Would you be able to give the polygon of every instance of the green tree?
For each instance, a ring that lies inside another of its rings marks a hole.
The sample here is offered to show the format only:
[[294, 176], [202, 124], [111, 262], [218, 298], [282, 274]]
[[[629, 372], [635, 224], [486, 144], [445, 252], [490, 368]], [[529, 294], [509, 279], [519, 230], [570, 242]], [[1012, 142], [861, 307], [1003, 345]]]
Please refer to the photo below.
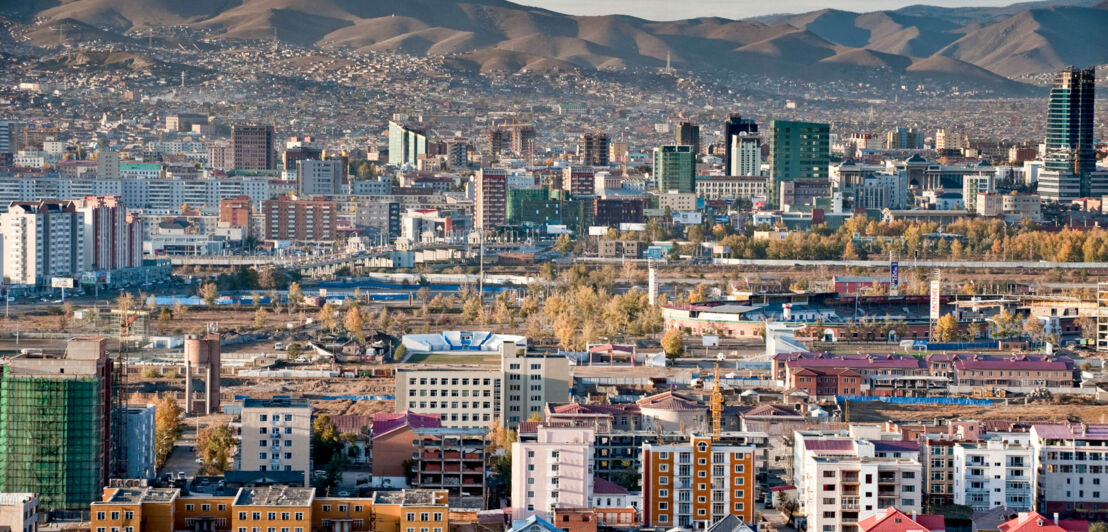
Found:
[[197, 453], [202, 462], [201, 473], [208, 475], [222, 475], [226, 469], [228, 461], [235, 443], [235, 439], [229, 425], [223, 424], [205, 428], [197, 435]]
[[315, 418], [312, 425], [312, 452], [314, 464], [329, 464], [336, 453], [341, 450], [342, 446], [337, 427], [329, 415], [324, 414]]
[[574, 246], [573, 242], [568, 234], [563, 233], [557, 237], [553, 250], [562, 253], [568, 253], [572, 251]]

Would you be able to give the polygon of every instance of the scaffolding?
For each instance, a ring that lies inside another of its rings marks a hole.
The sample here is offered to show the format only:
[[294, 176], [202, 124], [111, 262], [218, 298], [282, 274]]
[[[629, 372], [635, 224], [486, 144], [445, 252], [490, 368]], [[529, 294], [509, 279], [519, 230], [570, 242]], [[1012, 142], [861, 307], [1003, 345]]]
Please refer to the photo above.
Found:
[[0, 490], [7, 492], [35, 492], [41, 497], [40, 507], [48, 511], [87, 511], [90, 503], [99, 498], [104, 471], [103, 447], [108, 435], [104, 434], [102, 385], [99, 378], [38, 378], [9, 375], [10, 368], [4, 367], [0, 382]]

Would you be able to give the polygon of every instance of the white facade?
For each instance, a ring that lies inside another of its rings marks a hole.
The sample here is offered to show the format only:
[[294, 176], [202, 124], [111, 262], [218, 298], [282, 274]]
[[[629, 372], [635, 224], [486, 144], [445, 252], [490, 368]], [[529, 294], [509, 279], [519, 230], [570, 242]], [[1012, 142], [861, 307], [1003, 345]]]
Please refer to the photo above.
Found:
[[976, 202], [978, 193], [990, 193], [996, 190], [994, 174], [968, 174], [963, 177], [963, 183], [962, 190], [964, 207], [968, 210], [976, 212]]
[[503, 342], [501, 349], [501, 371], [503, 375], [503, 390], [501, 394], [501, 424], [509, 428], [516, 428], [520, 422], [535, 414], [542, 414], [547, 403], [563, 403], [569, 400], [572, 379], [567, 358], [561, 355], [527, 354], [525, 346], [517, 346], [512, 342]]
[[749, 135], [745, 133], [731, 136], [731, 148], [732, 158], [729, 176], [761, 176], [761, 138], [756, 135]]
[[88, 270], [85, 263], [83, 219], [70, 202], [54, 202], [24, 203], [13, 204], [6, 213], [0, 215], [0, 233], [3, 237], [3, 276], [12, 284], [32, 285], [47, 281], [51, 277], [74, 277]]
[[959, 443], [953, 447], [954, 459], [954, 504], [971, 506], [976, 511], [984, 511], [1003, 506], [1015, 511], [1029, 511], [1033, 509], [1034, 493], [1032, 489], [1034, 452], [1030, 445], [1030, 434], [989, 434], [985, 442]]
[[522, 520], [534, 515], [549, 520], [555, 508], [588, 508], [593, 494], [594, 454], [593, 450], [594, 430], [586, 428], [556, 428], [539, 426], [537, 441], [525, 443], [512, 443], [512, 487], [513, 519]]
[[501, 372], [494, 370], [427, 368], [400, 369], [396, 374], [396, 410], [439, 415], [443, 427], [464, 427], [473, 428], [488, 427], [490, 423], [500, 418]]
[[0, 493], [0, 526], [8, 528], [10, 532], [38, 532], [38, 519], [37, 510], [40, 498], [34, 493], [7, 492], [9, 493]]
[[75, 178], [0, 178], [0, 211], [5, 210], [12, 201], [29, 202], [53, 199], [75, 199], [87, 196], [101, 196], [118, 195], [130, 209], [143, 209], [177, 213], [183, 203], [188, 202], [192, 208], [217, 212], [221, 200], [244, 195], [249, 196], [252, 202], [261, 202], [280, 194], [281, 190], [271, 186], [267, 178], [229, 177], [222, 179], [152, 179], [139, 178], [117, 179], [99, 178], [95, 179]]
[[241, 438], [237, 463], [237, 469], [245, 471], [303, 471], [306, 485], [310, 485], [312, 468], [310, 451], [312, 423], [312, 409], [307, 400], [290, 400], [286, 399], [262, 400], [246, 399], [241, 410]]

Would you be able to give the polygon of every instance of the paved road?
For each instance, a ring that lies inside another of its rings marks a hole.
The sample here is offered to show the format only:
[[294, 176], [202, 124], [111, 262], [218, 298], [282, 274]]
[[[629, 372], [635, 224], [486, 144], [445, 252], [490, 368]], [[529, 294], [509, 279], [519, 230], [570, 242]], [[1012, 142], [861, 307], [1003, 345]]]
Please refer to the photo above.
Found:
[[197, 475], [200, 465], [195, 461], [197, 457], [195, 452], [189, 449], [195, 448], [195, 428], [186, 424], [184, 428], [185, 432], [175, 445], [173, 450], [168, 457], [166, 462], [159, 474], [164, 473], [170, 473], [176, 478], [178, 472], [184, 472], [187, 478], [193, 478]]

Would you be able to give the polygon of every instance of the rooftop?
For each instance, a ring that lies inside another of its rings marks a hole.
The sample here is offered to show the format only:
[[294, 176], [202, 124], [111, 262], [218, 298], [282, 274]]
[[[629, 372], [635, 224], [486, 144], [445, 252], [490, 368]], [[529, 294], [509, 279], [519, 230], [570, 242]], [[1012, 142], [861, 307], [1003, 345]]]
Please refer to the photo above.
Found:
[[157, 502], [168, 502], [174, 500], [179, 494], [179, 490], [175, 488], [120, 488], [115, 491], [107, 501], [94, 501], [118, 504], [131, 504]]
[[310, 403], [307, 399], [277, 398], [271, 399], [248, 399], [243, 400], [243, 408], [311, 408]]
[[445, 503], [440, 501], [439, 493], [433, 490], [401, 490], [403, 491], [374, 492], [374, 504], [396, 504], [404, 506], [421, 506], [440, 505]]
[[234, 506], [283, 506], [294, 507], [311, 505], [315, 492], [314, 488], [305, 488], [281, 486], [268, 486], [266, 487], [242, 488], [236, 497]]

